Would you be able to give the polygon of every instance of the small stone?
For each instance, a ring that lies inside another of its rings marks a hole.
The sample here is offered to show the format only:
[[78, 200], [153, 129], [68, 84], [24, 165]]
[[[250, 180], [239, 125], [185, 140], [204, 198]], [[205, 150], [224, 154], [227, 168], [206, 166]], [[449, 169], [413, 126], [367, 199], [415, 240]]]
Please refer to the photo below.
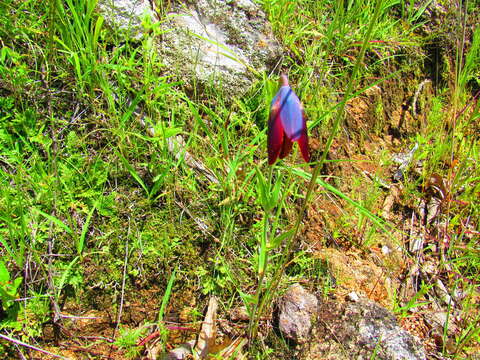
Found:
[[278, 327], [284, 337], [293, 341], [298, 344], [305, 343], [308, 339], [312, 323], [311, 321], [313, 316], [317, 313], [318, 305], [318, 299], [312, 294], [307, 291], [299, 284], [293, 284], [287, 291], [278, 302]]
[[164, 354], [163, 357], [159, 357], [162, 359], [167, 360], [181, 360], [189, 358], [192, 356], [192, 351], [193, 347], [195, 344], [195, 340], [192, 340], [188, 342], [183, 344], [182, 344], [173, 350], [171, 350], [168, 354]]
[[348, 299], [353, 302], [358, 302], [360, 299], [357, 293], [355, 292], [350, 292], [347, 296]]
[[384, 245], [383, 245], [381, 249], [383, 255], [385, 255], [385, 256], [390, 254], [391, 253], [391, 249], [388, 246]]
[[249, 315], [245, 306], [241, 306], [243, 307], [236, 307], [230, 310], [229, 315], [230, 319], [233, 321], [247, 321], [250, 319]]

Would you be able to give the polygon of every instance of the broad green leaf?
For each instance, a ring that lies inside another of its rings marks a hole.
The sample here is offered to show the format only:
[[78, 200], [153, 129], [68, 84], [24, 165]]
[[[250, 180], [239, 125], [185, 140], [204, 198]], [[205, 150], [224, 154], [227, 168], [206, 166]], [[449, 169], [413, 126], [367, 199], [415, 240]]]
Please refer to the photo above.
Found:
[[6, 267], [5, 263], [1, 260], [0, 261], [0, 283], [4, 284], [10, 281], [10, 275], [8, 270]]

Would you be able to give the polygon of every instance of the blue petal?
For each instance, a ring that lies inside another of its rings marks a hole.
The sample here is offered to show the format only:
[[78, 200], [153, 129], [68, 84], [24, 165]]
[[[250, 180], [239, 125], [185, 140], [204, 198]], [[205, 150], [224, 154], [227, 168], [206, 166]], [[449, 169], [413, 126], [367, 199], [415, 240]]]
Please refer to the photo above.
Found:
[[292, 141], [297, 141], [306, 130], [306, 125], [300, 100], [293, 90], [288, 86], [282, 86], [275, 97], [274, 101], [278, 100], [279, 106], [279, 114], [286, 136]]

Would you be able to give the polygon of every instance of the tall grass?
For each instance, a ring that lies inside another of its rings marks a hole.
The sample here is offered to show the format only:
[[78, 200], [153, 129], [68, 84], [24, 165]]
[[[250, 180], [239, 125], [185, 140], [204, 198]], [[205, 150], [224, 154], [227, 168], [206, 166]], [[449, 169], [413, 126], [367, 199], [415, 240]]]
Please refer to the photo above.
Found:
[[59, 36], [54, 35], [54, 39], [62, 48], [61, 52], [65, 54], [68, 61], [72, 67], [76, 76], [76, 84], [80, 92], [88, 92], [90, 96], [94, 96], [94, 90], [99, 86], [104, 90], [109, 87], [104, 83], [104, 78], [99, 63], [99, 37], [102, 29], [103, 21], [103, 17], [98, 15], [95, 11], [97, 0], [77, 1], [79, 0], [49, 0], [54, 3], [53, 9], [55, 21], [54, 22], [55, 29]]

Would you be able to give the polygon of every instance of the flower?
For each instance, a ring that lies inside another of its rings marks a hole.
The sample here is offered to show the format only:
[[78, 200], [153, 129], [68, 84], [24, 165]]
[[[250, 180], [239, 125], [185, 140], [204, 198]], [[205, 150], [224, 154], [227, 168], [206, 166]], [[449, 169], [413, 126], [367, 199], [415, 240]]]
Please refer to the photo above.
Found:
[[308, 139], [305, 116], [303, 107], [298, 97], [288, 84], [288, 78], [283, 73], [280, 77], [280, 88], [271, 103], [270, 115], [268, 123], [268, 159], [269, 165], [273, 165], [278, 158], [283, 159], [288, 155], [292, 148], [294, 142], [298, 143], [303, 159], [309, 163], [310, 157], [308, 143]]

